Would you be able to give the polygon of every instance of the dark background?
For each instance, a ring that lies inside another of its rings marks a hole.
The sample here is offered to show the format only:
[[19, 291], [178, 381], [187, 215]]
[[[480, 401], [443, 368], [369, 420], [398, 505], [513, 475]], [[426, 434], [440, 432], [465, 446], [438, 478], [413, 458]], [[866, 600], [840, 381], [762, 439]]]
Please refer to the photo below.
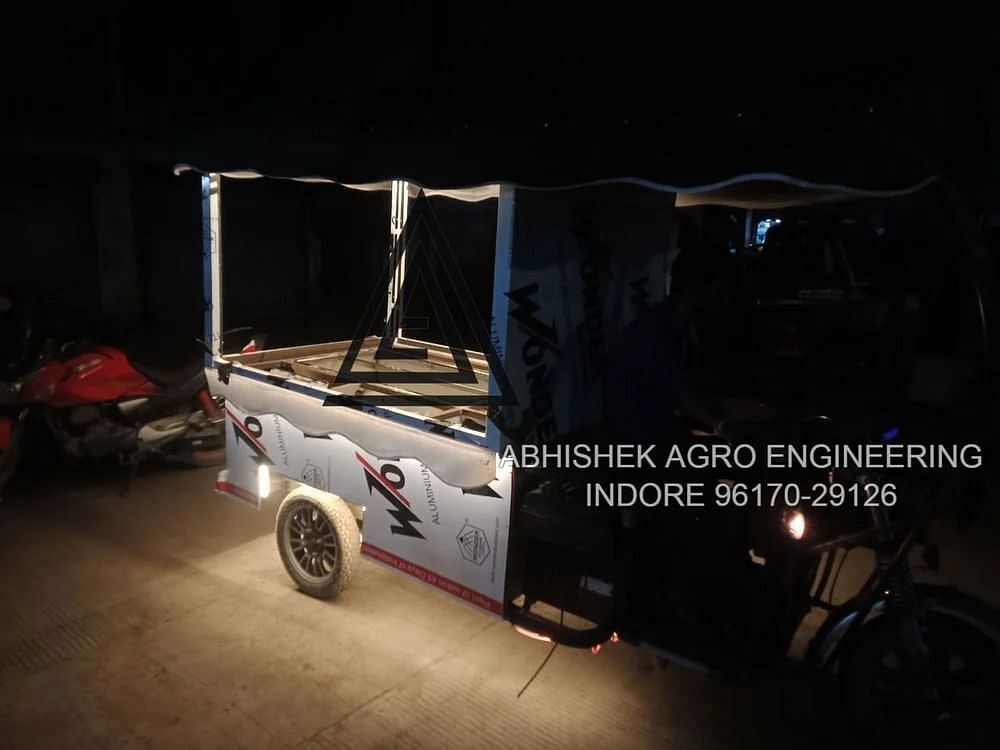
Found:
[[[641, 15], [623, 3], [515, 10], [510, 4], [377, 2], [292, 19], [268, 6], [107, 5], [82, 11], [50, 4], [5, 9], [0, 35], [0, 292], [12, 289], [34, 309], [39, 327], [58, 341], [85, 335], [168, 359], [199, 354], [190, 342], [203, 331], [201, 208], [197, 174], [173, 175], [176, 163], [363, 181], [400, 177], [434, 187], [504, 180], [540, 187], [627, 176], [690, 188], [754, 171], [778, 172], [824, 184], [893, 190], [939, 174], [958, 191], [976, 223], [995, 235], [1000, 226], [1000, 85], [990, 18], [912, 5], [883, 20], [843, 5], [802, 5], [798, 11], [711, 6], [699, 20], [671, 5]], [[752, 682], [725, 694], [680, 670], [653, 670], [635, 650], [587, 664], [596, 677], [581, 704], [582, 662], [560, 650], [523, 702], [503, 703], [543, 661], [542, 643], [513, 647], [456, 606], [453, 615], [384, 581], [374, 569], [361, 597], [343, 602], [346, 628], [328, 627], [312, 600], [290, 598], [274, 557], [273, 518], [211, 501], [213, 470], [140, 475], [130, 498], [117, 497], [123, 471], [89, 476], [46, 464], [21, 498], [7, 495], [0, 563], [9, 586], [0, 618], [0, 667], [13, 675], [0, 716], [13, 725], [4, 737], [35, 738], [45, 725], [48, 744], [79, 744], [79, 738], [170, 737], [189, 746], [240, 739], [344, 740], [356, 719], [386, 742], [425, 737], [431, 745], [454, 725], [474, 744], [485, 741], [477, 712], [488, 705], [493, 737], [551, 740], [565, 726], [582, 738], [613, 716], [633, 740], [684, 742], [716, 729], [735, 743], [799, 746], [823, 733], [829, 746], [843, 746], [837, 726], [815, 721], [807, 690]], [[349, 337], [377, 278], [388, 238], [388, 195], [256, 179], [225, 184], [224, 203], [226, 326], [252, 324], [271, 333], [273, 345]], [[995, 602], [995, 523], [976, 523], [969, 538], [943, 527], [947, 581], [968, 579], [972, 590]], [[496, 205], [493, 201], [468, 208], [435, 204], [447, 240], [465, 258], [487, 258], [490, 235], [472, 231]], [[466, 275], [481, 311], [488, 310], [489, 267], [481, 262]], [[437, 723], [440, 695], [454, 696], [459, 725]], [[914, 236], [931, 253], [940, 236], [915, 222]], [[234, 735], [206, 734], [207, 711]], [[360, 667], [344, 681], [345, 653]], [[469, 691], [467, 678], [489, 678]]]
[[[86, 334], [124, 343], [155, 340], [159, 349], [187, 350], [202, 328], [200, 210], [197, 176], [171, 173], [178, 162], [214, 169], [254, 168], [282, 175], [320, 174], [348, 182], [405, 177], [436, 187], [502, 180], [545, 186], [626, 175], [682, 186], [702, 185], [752, 171], [781, 172], [821, 183], [895, 189], [939, 173], [957, 185], [984, 226], [998, 221], [998, 80], [990, 34], [935, 18], [922, 27], [841, 14], [834, 18], [751, 16], [727, 29], [703, 19], [643, 17], [622, 9], [616, 18], [562, 9], [523, 15], [501, 6], [390, 3], [321, 17], [275, 18], [246, 11], [188, 14], [174, 8], [143, 12], [114, 6], [87, 13], [59, 8], [9, 13], [2, 35], [0, 146], [0, 287], [18, 290], [39, 304], [42, 325], [60, 339]], [[275, 343], [348, 337], [355, 321], [336, 317], [333, 302], [362, 306], [377, 276], [379, 251], [387, 237], [388, 196], [258, 181], [226, 185], [226, 326], [249, 324], [270, 329]], [[471, 281], [483, 312], [490, 308], [476, 280]]]

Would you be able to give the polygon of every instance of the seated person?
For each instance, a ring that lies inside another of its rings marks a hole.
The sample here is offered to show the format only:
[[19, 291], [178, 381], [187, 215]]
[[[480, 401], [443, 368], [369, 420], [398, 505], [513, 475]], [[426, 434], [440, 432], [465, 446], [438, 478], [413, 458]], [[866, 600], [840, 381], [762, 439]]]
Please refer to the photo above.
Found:
[[714, 432], [721, 420], [718, 411], [700, 391], [694, 375], [697, 371], [702, 347], [702, 321], [729, 304], [733, 280], [732, 259], [724, 247], [692, 242], [682, 249], [671, 269], [671, 289], [668, 297], [645, 311], [622, 334], [608, 355], [609, 367], [604, 379], [606, 424], [614, 442], [663, 444], [665, 436], [679, 438], [685, 432], [680, 419], [686, 417]]
[[[607, 436], [610, 443], [657, 444], [656, 463], [661, 468], [670, 445], [692, 441], [692, 423], [714, 433], [722, 420], [719, 411], [699, 387], [697, 372], [703, 345], [701, 322], [729, 305], [734, 277], [731, 257], [723, 246], [691, 242], [684, 247], [673, 265], [670, 296], [643, 313], [618, 339], [608, 358], [609, 367], [604, 380]], [[678, 632], [679, 627], [687, 636], [716, 642], [718, 628], [729, 629], [725, 622], [729, 613], [718, 611], [717, 603], [729, 601], [718, 592], [729, 584], [726, 580], [743, 562], [750, 563], [744, 541], [746, 514], [707, 507], [704, 512], [662, 507], [623, 509], [622, 526], [634, 530], [633, 569], [639, 603], [653, 632]], [[716, 478], [710, 470], [685, 472], [660, 468], [645, 473], [622, 476], [620, 482], [703, 482], [709, 486]]]

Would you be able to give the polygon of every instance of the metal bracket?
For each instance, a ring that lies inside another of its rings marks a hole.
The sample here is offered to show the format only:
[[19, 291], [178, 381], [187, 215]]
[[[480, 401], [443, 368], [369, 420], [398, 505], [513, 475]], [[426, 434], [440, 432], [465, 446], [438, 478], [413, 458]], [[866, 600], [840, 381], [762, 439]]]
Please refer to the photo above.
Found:
[[219, 362], [216, 367], [218, 378], [219, 381], [227, 385], [229, 384], [229, 380], [232, 369], [232, 364], [228, 362]]

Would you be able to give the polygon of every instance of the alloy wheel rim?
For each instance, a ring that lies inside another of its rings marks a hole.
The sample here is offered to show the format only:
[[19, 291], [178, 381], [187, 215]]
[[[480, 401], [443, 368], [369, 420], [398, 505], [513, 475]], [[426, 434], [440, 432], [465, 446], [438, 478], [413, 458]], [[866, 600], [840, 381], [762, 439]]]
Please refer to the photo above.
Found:
[[310, 504], [306, 504], [293, 511], [285, 526], [284, 540], [287, 553], [301, 575], [307, 579], [317, 582], [328, 580], [335, 573], [338, 557], [338, 545], [332, 524], [320, 509]]

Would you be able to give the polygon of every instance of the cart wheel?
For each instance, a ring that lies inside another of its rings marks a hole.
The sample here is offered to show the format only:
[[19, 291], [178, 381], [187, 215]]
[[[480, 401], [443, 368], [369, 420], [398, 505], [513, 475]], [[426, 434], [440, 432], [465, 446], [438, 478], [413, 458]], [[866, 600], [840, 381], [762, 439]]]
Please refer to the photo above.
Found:
[[300, 590], [313, 597], [328, 599], [336, 597], [352, 580], [360, 565], [360, 535], [356, 520], [345, 502], [337, 497], [300, 488], [290, 493], [281, 503], [276, 520], [276, 533], [279, 552], [285, 568]]

